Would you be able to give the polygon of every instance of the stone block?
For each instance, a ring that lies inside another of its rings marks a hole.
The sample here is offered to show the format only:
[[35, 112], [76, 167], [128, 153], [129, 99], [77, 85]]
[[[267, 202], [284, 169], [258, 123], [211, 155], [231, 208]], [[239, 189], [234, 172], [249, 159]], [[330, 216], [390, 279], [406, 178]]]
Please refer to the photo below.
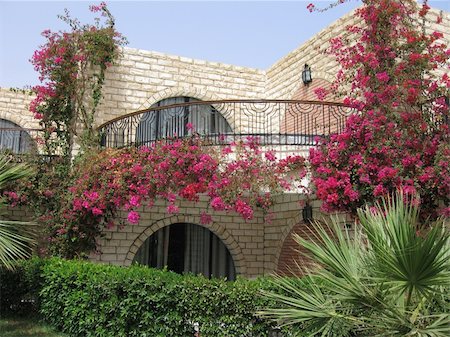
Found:
[[118, 259], [116, 254], [102, 254], [100, 260], [100, 261], [105, 262], [110, 262], [117, 261]]
[[103, 255], [110, 254], [115, 254], [116, 252], [116, 247], [106, 246], [104, 247], [102, 247], [101, 251]]
[[126, 240], [127, 238], [127, 234], [123, 232], [114, 232], [116, 233], [112, 233], [112, 239], [119, 240]]
[[117, 247], [116, 249], [116, 253], [119, 254], [127, 254], [129, 252], [130, 248], [128, 247]]

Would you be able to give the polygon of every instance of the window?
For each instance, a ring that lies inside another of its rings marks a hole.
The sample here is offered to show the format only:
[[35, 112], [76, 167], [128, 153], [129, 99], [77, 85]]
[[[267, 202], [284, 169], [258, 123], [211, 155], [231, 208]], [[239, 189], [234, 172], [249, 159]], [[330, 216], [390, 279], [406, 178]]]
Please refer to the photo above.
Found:
[[198, 225], [185, 223], [178, 223], [163, 228], [157, 231], [145, 241], [136, 254], [134, 261], [144, 265], [156, 268], [162, 268], [166, 266], [170, 270], [179, 273], [191, 272], [195, 274], [202, 274], [208, 277], [225, 277], [229, 280], [235, 280], [235, 269], [233, 260], [228, 250], [222, 241], [213, 233], [209, 230]]
[[28, 132], [16, 124], [10, 121], [4, 119], [0, 119], [0, 151], [8, 150], [18, 154], [25, 153], [29, 152], [33, 145], [33, 141]]
[[201, 101], [188, 97], [175, 97], [162, 100], [154, 105], [150, 108], [161, 107], [183, 103], [195, 103], [191, 105], [180, 106], [151, 111], [144, 113], [140, 119], [136, 132], [136, 144], [145, 144], [156, 140], [175, 136], [182, 137], [189, 135], [191, 133], [186, 126], [189, 123], [193, 125], [194, 131], [202, 135], [211, 135], [232, 133], [230, 126], [226, 120], [215, 108], [210, 105], [204, 104], [194, 104]]

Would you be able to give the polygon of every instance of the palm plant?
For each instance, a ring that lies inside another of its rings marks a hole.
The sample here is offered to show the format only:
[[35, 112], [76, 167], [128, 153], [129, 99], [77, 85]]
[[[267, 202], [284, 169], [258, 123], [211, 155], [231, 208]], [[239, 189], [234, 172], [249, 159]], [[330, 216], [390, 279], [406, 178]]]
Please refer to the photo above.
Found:
[[276, 277], [273, 282], [280, 291], [263, 293], [275, 304], [273, 308], [263, 310], [259, 314], [276, 320], [281, 325], [299, 325], [302, 336], [436, 336], [450, 336], [450, 279], [449, 236], [443, 218], [424, 231], [418, 232], [418, 206], [414, 199], [399, 194], [380, 203], [373, 208], [367, 207], [358, 211], [361, 226], [352, 234], [342, 231], [335, 219], [330, 226], [331, 231], [318, 224], [314, 225], [317, 238], [312, 241], [296, 236], [296, 241], [307, 250], [309, 254], [320, 267], [308, 271], [310, 274], [302, 279], [302, 287], [293, 279]]
[[[0, 220], [0, 266], [3, 266], [9, 269], [13, 269], [16, 260], [26, 258], [31, 254], [32, 246], [34, 242], [30, 234], [30, 223], [24, 222]], [[0, 155], [0, 190], [2, 190], [16, 180], [30, 176], [32, 171], [29, 167], [23, 164], [13, 164], [9, 158], [4, 155]], [[4, 209], [4, 200], [0, 198], [0, 211]]]

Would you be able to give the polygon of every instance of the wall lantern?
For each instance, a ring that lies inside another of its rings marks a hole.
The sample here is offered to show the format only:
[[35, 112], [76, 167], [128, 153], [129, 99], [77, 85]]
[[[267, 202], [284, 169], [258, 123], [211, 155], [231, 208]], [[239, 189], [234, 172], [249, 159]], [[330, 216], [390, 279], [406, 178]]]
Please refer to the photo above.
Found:
[[313, 218], [313, 210], [311, 205], [307, 203], [303, 208], [302, 211], [302, 217], [304, 222], [308, 223], [312, 222]]
[[305, 85], [310, 84], [308, 83], [312, 82], [311, 68], [306, 63], [302, 72], [302, 80]]

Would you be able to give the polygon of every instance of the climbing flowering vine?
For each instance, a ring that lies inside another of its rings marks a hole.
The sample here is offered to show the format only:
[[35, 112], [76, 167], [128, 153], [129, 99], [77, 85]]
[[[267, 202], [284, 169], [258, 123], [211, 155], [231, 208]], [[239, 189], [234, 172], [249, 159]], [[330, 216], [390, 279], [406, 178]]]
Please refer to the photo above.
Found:
[[30, 110], [39, 121], [45, 131], [45, 149], [48, 154], [57, 154], [71, 157], [75, 136], [82, 149], [88, 149], [97, 145], [95, 129], [93, 124], [96, 111], [102, 95], [101, 91], [105, 78], [106, 69], [114, 63], [119, 56], [120, 46], [127, 42], [114, 28], [114, 19], [104, 2], [97, 6], [91, 6], [90, 10], [95, 13], [100, 13], [102, 17], [97, 17], [94, 25], [87, 24], [83, 25], [76, 19], [71, 18], [67, 10], [60, 18], [70, 26], [71, 30], [55, 32], [46, 29], [42, 34], [46, 41], [32, 56], [31, 62], [38, 73], [41, 84], [37, 85], [32, 88], [36, 96], [30, 105]]
[[58, 16], [71, 28], [66, 31], [53, 32], [46, 29], [42, 34], [46, 42], [35, 51], [30, 61], [39, 75], [40, 83], [32, 88], [35, 96], [29, 107], [45, 133], [38, 143], [42, 154], [47, 155], [29, 158], [30, 164], [34, 169], [35, 174], [20, 185], [14, 186], [5, 195], [11, 204], [24, 204], [35, 213], [36, 219], [53, 234], [52, 229], [56, 222], [65, 220], [62, 212], [70, 197], [67, 189], [73, 181], [72, 163], [75, 143], [80, 145], [79, 155], [95, 149], [99, 144], [94, 123], [96, 112], [102, 97], [102, 89], [108, 68], [115, 63], [120, 55], [120, 47], [126, 43], [126, 39], [115, 30], [114, 19], [104, 2], [90, 7], [90, 11], [97, 14], [94, 24], [82, 24], [76, 19], [72, 18], [67, 10], [64, 15]]
[[[359, 113], [348, 119], [344, 132], [320, 141], [317, 148], [311, 150], [310, 159], [313, 172], [312, 179], [316, 187], [317, 196], [323, 201], [323, 208], [328, 211], [344, 211], [355, 213], [357, 208], [367, 203], [372, 203], [398, 189], [408, 193], [418, 192], [421, 196], [422, 215], [435, 217], [440, 214], [449, 215], [450, 176], [449, 169], [450, 150], [449, 146], [448, 103], [450, 80], [448, 75], [450, 52], [441, 32], [430, 31], [426, 24], [429, 7], [425, 1], [419, 8], [414, 0], [363, 0], [364, 6], [355, 11], [362, 24], [349, 26], [345, 35], [332, 38], [327, 52], [335, 57], [340, 66], [333, 88], [343, 96], [344, 103], [356, 109]], [[309, 6], [309, 10], [314, 10], [315, 6]]]

